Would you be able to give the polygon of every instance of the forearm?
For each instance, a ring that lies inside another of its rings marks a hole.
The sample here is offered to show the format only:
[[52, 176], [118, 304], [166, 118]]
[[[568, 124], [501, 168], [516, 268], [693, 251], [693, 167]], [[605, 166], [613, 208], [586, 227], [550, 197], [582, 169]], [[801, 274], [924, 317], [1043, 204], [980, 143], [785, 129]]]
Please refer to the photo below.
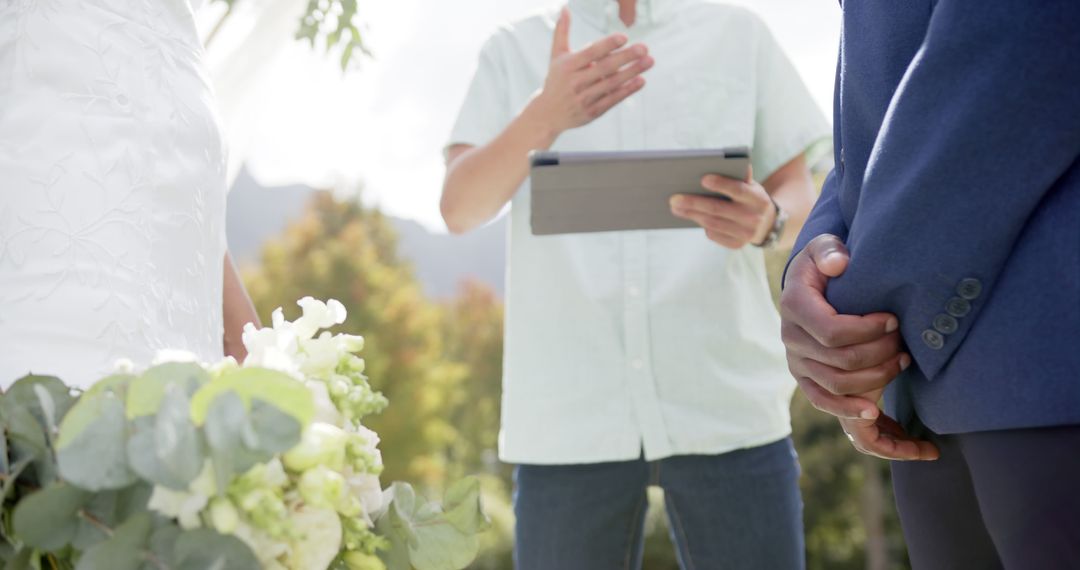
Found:
[[813, 182], [808, 169], [803, 166], [775, 182], [771, 176], [763, 185], [775, 203], [789, 216], [783, 232], [775, 247], [782, 249], [787, 249], [793, 247], [799, 234], [809, 215], [814, 203], [814, 191]]
[[257, 326], [261, 326], [257, 313], [229, 253], [226, 253], [224, 260], [223, 305], [224, 337], [224, 353], [228, 356], [232, 356], [242, 363], [247, 353], [242, 341], [243, 328], [248, 323], [253, 323]]
[[536, 116], [531, 103], [502, 133], [488, 144], [469, 149], [456, 156], [450, 156], [441, 201], [441, 211], [448, 229], [453, 233], [464, 233], [485, 223], [497, 215], [511, 199], [528, 175], [529, 169], [528, 154], [534, 150], [547, 150], [554, 142], [559, 134]]

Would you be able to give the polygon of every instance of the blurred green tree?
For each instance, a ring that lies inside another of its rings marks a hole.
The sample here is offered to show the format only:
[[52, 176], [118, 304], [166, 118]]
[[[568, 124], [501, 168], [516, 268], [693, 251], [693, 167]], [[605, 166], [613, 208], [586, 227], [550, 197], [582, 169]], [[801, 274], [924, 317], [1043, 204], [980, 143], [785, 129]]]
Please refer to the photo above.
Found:
[[[425, 297], [409, 263], [398, 256], [396, 232], [382, 213], [353, 203], [336, 202], [327, 192], [315, 196], [305, 215], [264, 247], [259, 264], [245, 271], [246, 282], [263, 318], [280, 305], [291, 319], [299, 313], [294, 300], [306, 295], [342, 300], [351, 315], [341, 329], [366, 336], [365, 357], [373, 384], [391, 399], [389, 410], [369, 423], [382, 435], [387, 468], [385, 480], [404, 479], [436, 491], [448, 480], [467, 474], [482, 475], [486, 507], [496, 527], [484, 540], [484, 550], [472, 568], [479, 570], [510, 570], [513, 520], [510, 504], [511, 467], [498, 462], [496, 454], [501, 391], [503, 302], [485, 285], [466, 281], [454, 298], [440, 304]], [[834, 419], [814, 409], [797, 393], [792, 406], [794, 437], [801, 460], [809, 570], [901, 570], [909, 567], [893, 504], [887, 463], [855, 453]], [[645, 570], [674, 570], [678, 567], [668, 534], [661, 493], [654, 489], [650, 494], [652, 508], [646, 523]], [[768, 262], [774, 294], [779, 291], [779, 276], [787, 257], [785, 252], [771, 252]]]
[[275, 307], [283, 306], [288, 319], [300, 314], [295, 301], [304, 296], [339, 299], [347, 308], [350, 316], [340, 330], [366, 337], [364, 356], [373, 387], [382, 391], [392, 402], [387, 412], [370, 418], [370, 427], [379, 432], [383, 440], [387, 480], [403, 479], [436, 489], [446, 478], [445, 451], [460, 437], [446, 412], [464, 385], [467, 368], [444, 357], [440, 308], [426, 300], [409, 264], [398, 256], [396, 232], [382, 214], [354, 203], [337, 202], [327, 193], [318, 193], [305, 215], [286, 229], [284, 235], [264, 246], [259, 266], [246, 272], [245, 280], [260, 315], [265, 319]]

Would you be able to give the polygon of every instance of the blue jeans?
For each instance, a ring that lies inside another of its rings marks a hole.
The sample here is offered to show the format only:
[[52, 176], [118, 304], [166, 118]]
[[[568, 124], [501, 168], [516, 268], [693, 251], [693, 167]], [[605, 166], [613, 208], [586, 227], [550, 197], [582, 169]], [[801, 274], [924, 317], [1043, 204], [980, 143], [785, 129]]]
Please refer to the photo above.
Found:
[[801, 499], [798, 486], [799, 468], [790, 437], [772, 444], [718, 455], [678, 456], [651, 462], [635, 461], [572, 465], [522, 465], [516, 468], [514, 506], [517, 518], [515, 538], [515, 563], [518, 570], [633, 570], [641, 567], [647, 486], [656, 485], [664, 489], [670, 532], [683, 570], [802, 570], [805, 566]]

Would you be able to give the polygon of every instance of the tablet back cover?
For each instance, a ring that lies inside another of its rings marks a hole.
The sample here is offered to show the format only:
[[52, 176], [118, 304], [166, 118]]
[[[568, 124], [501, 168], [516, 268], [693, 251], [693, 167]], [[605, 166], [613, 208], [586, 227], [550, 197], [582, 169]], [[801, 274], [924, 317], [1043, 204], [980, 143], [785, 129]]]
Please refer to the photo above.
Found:
[[676, 194], [697, 194], [720, 198], [701, 187], [701, 178], [708, 174], [717, 174], [737, 179], [744, 179], [749, 163], [748, 148], [730, 148], [717, 150], [666, 151], [641, 151], [618, 153], [537, 153], [532, 157], [531, 182], [532, 233], [536, 235], [699, 227], [692, 222], [673, 216], [670, 211], [669, 198]]

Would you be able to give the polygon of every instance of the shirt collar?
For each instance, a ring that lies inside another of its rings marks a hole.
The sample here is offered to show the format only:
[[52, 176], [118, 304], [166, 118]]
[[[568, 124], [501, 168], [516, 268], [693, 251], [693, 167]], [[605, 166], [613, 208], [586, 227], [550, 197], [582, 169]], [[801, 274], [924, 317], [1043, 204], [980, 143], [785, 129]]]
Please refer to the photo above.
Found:
[[[618, 0], [569, 0], [569, 5], [573, 11], [575, 17], [581, 17], [598, 29], [606, 32], [626, 29], [619, 16]], [[637, 7], [634, 28], [645, 27], [660, 23], [673, 12], [677, 0], [637, 0]]]

